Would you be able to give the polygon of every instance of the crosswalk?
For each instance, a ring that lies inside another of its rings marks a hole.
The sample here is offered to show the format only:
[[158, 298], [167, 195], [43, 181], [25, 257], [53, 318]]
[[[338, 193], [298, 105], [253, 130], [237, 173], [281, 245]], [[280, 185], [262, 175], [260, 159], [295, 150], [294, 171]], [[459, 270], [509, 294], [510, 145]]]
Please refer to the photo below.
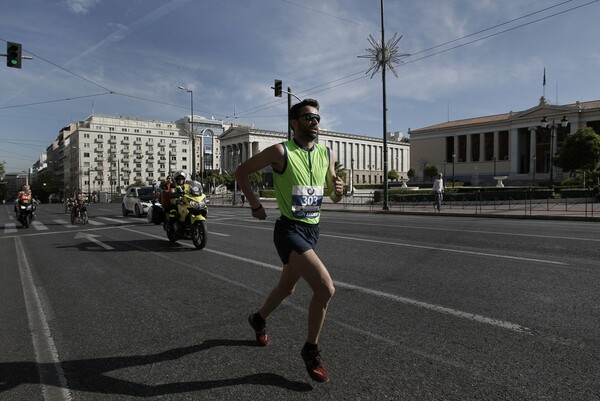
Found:
[[[107, 217], [97, 217], [99, 218], [89, 220], [85, 226], [104, 226], [108, 224], [123, 224], [132, 222], [126, 220]], [[4, 224], [3, 230], [4, 234], [13, 234], [20, 231], [21, 224], [17, 222], [11, 222]], [[83, 227], [85, 225], [79, 224], [72, 225], [69, 219], [55, 219], [50, 221], [53, 225], [57, 224], [64, 227], [69, 228]], [[41, 221], [35, 220], [30, 224], [30, 229], [37, 231], [48, 231], [49, 227]]]
[[[29, 229], [33, 232], [41, 232], [50, 230], [49, 225], [55, 226], [58, 225], [68, 228], [80, 228], [92, 226], [105, 226], [111, 224], [148, 224], [145, 218], [141, 219], [129, 218], [122, 218], [118, 216], [113, 217], [102, 216], [90, 218], [86, 225], [79, 223], [72, 225], [69, 219], [53, 219], [44, 223], [44, 221], [36, 220], [32, 221]], [[20, 223], [16, 222], [9, 222], [4, 224], [5, 225], [0, 224], [0, 232], [2, 229], [4, 234], [24, 233]], [[213, 220], [217, 218], [224, 219], [239, 219], [239, 216], [225, 212], [221, 213], [216, 213], [211, 216]]]

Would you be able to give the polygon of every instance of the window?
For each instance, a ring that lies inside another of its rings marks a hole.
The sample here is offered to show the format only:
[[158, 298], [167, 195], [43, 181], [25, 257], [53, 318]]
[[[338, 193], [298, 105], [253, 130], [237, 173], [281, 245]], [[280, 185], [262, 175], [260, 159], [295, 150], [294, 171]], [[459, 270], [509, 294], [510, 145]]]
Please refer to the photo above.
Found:
[[477, 162], [480, 161], [480, 134], [472, 134], [471, 137], [471, 161]]
[[489, 132], [484, 134], [484, 156], [486, 161], [490, 161], [493, 160], [494, 154], [494, 143], [493, 145], [494, 138], [494, 134], [491, 132]]

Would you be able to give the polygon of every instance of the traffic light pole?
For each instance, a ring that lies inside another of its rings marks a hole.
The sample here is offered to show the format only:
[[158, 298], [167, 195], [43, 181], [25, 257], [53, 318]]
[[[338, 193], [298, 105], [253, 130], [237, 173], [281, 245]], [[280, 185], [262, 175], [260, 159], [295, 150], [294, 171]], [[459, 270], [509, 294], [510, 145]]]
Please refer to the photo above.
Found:
[[277, 79], [274, 80], [274, 86], [270, 88], [274, 90], [274, 97], [282, 97], [282, 93], [287, 93], [288, 113], [288, 140], [291, 140], [292, 137], [291, 128], [289, 124], [289, 111], [292, 106], [292, 96], [296, 98], [297, 100], [301, 102], [301, 99], [294, 95], [290, 87], [287, 88], [287, 92], [282, 89], [282, 81]]

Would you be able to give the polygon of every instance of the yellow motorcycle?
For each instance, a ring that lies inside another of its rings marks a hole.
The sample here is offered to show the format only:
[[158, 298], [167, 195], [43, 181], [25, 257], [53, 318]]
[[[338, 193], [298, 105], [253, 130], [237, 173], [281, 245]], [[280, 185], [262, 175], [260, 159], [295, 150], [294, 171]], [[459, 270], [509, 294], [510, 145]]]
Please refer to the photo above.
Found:
[[168, 238], [171, 242], [175, 242], [181, 239], [186, 239], [190, 238], [197, 249], [202, 249], [206, 246], [207, 238], [206, 219], [207, 215], [206, 196], [203, 192], [201, 183], [195, 181], [191, 181], [185, 184], [183, 193], [175, 194], [176, 199], [172, 199], [172, 204], [168, 211], [164, 215], [165, 218], [163, 226]]

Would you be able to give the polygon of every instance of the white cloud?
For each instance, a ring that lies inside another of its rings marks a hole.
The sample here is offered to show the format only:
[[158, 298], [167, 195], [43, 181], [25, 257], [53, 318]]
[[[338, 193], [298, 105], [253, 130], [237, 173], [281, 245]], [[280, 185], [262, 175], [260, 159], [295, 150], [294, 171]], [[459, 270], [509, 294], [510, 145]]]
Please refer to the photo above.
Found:
[[74, 13], [80, 15], [84, 15], [88, 13], [95, 5], [101, 2], [101, 0], [63, 0], [69, 10]]

